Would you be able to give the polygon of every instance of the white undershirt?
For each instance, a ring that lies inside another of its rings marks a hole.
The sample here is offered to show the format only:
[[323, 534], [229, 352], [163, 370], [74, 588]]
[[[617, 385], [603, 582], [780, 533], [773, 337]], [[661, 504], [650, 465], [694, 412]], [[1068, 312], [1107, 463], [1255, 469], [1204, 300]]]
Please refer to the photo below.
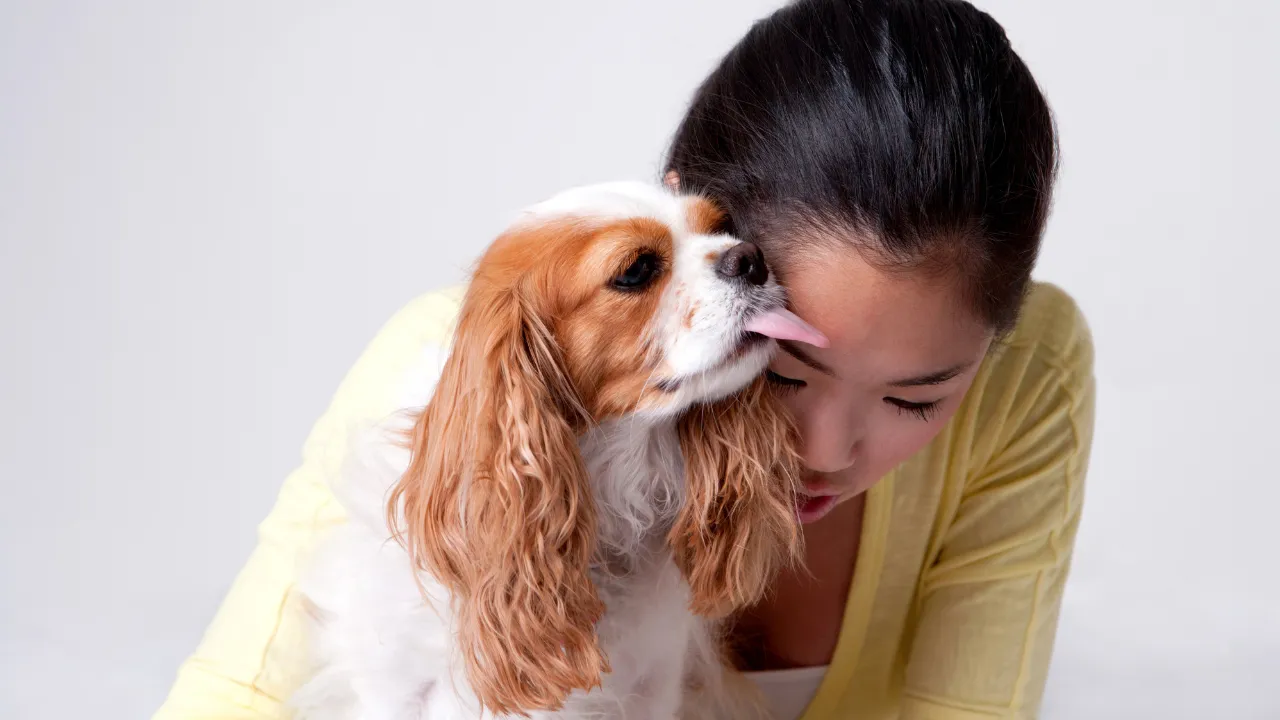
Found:
[[766, 698], [770, 706], [774, 720], [798, 720], [815, 695], [829, 666], [818, 666], [776, 670], [745, 672], [745, 676], [756, 684]]

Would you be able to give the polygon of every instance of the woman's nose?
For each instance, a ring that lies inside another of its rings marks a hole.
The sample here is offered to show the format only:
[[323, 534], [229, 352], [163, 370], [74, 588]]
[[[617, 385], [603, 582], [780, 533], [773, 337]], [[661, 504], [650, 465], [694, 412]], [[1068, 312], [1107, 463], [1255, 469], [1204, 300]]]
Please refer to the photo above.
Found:
[[802, 453], [805, 464], [810, 470], [822, 473], [835, 473], [846, 469], [853, 465], [856, 459], [860, 433], [848, 423], [825, 421], [821, 418], [812, 416], [800, 425], [802, 437]]

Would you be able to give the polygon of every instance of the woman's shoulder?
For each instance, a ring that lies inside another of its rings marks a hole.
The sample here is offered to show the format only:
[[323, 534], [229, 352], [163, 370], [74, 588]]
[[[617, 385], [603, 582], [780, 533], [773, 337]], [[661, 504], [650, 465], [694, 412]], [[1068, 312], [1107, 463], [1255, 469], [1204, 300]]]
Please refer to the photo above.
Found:
[[331, 403], [329, 414], [346, 423], [382, 417], [387, 413], [397, 410], [406, 397], [415, 396], [419, 384], [414, 376], [421, 374], [428, 364], [439, 365], [438, 356], [450, 343], [454, 325], [466, 286], [454, 286], [422, 294], [405, 304], [385, 322], [365, 347], [337, 390]]
[[1023, 365], [1030, 361], [1045, 365], [1061, 373], [1082, 378], [1092, 374], [1094, 350], [1092, 336], [1087, 322], [1077, 303], [1066, 291], [1050, 283], [1036, 282], [1032, 286], [1024, 302], [1021, 314], [1013, 331], [1002, 341], [993, 356], [993, 370], [1011, 370], [1013, 365]]
[[[965, 401], [966, 405], [954, 430], [964, 437], [971, 463], [982, 464], [1006, 447], [1037, 436], [1043, 444], [1087, 444], [1086, 432], [1092, 425], [1094, 381], [1094, 347], [1089, 327], [1076, 302], [1063, 289], [1048, 283], [1035, 283], [1028, 294], [1016, 328], [991, 351]], [[1046, 438], [1043, 433], [1061, 433], [1062, 437]]]
[[460, 284], [438, 289], [419, 295], [404, 306], [393, 316], [383, 328], [379, 335], [408, 335], [417, 340], [443, 344], [448, 341], [466, 290], [466, 285]]

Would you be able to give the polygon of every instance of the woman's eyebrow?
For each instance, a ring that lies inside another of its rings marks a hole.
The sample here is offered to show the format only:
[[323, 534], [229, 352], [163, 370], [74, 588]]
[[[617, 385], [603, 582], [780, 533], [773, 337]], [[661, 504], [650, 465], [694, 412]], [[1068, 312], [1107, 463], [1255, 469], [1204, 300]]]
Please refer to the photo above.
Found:
[[778, 346], [787, 353], [807, 366], [824, 374], [835, 377], [835, 372], [830, 367], [812, 357], [795, 342], [787, 340], [778, 340]]
[[906, 387], [939, 385], [948, 381], [961, 374], [971, 366], [972, 362], [965, 362], [937, 372], [896, 381], [889, 383], [890, 387]]

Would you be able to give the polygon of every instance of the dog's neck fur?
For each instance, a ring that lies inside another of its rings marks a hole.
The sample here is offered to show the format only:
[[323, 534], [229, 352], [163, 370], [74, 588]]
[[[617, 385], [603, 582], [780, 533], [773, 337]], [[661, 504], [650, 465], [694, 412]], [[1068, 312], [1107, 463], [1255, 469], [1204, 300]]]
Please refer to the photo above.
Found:
[[578, 441], [591, 483], [597, 511], [597, 570], [615, 576], [629, 574], [637, 564], [657, 557], [666, 549], [666, 537], [684, 500], [684, 468], [674, 421], [629, 417], [608, 421], [592, 428]]

